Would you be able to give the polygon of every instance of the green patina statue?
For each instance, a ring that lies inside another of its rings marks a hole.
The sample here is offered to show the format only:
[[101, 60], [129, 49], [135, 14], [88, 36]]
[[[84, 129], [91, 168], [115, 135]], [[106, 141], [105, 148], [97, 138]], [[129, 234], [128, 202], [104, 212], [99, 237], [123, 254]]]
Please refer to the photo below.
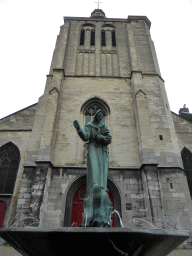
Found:
[[83, 221], [80, 226], [95, 227], [111, 227], [112, 224], [110, 215], [112, 210], [112, 204], [109, 198], [108, 194], [107, 185], [107, 181], [109, 161], [109, 155], [108, 144], [110, 144], [112, 140], [112, 137], [110, 132], [106, 125], [102, 122], [103, 116], [102, 110], [98, 110], [95, 114], [92, 121], [87, 123], [84, 129], [81, 128], [79, 122], [75, 119], [74, 124], [78, 134], [83, 141], [89, 141], [89, 144], [87, 158], [87, 184], [86, 197], [84, 200], [84, 208]]

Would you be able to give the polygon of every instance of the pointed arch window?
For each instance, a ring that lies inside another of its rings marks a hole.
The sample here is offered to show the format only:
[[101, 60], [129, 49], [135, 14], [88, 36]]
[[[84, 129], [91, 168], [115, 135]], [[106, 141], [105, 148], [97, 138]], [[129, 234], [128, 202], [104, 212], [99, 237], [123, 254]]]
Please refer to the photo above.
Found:
[[190, 193], [191, 199], [192, 197], [192, 154], [185, 146], [181, 152], [181, 155], [183, 163], [184, 168], [186, 172], [186, 175], [188, 183]]
[[84, 103], [81, 109], [82, 114], [85, 116], [85, 124], [93, 120], [93, 117], [96, 112], [100, 109], [103, 111], [104, 115], [102, 122], [106, 123], [106, 119], [110, 113], [110, 109], [109, 106], [101, 99], [96, 97], [94, 98], [93, 98]]
[[90, 104], [87, 108], [85, 114], [85, 124], [91, 121], [92, 121], [94, 115], [97, 111], [97, 110], [101, 109], [102, 110], [104, 114], [102, 122], [106, 123], [105, 122], [105, 113], [104, 109], [101, 105], [97, 103], [92, 103], [94, 104]]
[[12, 194], [14, 189], [15, 182], [17, 174], [20, 161], [20, 154], [19, 150], [13, 143], [9, 142], [0, 148], [0, 194]]

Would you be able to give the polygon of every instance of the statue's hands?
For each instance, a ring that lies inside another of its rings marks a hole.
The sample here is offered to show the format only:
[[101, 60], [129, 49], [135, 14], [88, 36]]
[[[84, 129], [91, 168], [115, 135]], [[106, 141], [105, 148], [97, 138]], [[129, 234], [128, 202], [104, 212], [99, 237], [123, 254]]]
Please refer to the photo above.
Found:
[[100, 134], [98, 134], [96, 139], [99, 143], [103, 145], [107, 145], [111, 143], [111, 137], [109, 136], [104, 136]]
[[105, 139], [105, 140], [107, 143], [111, 143], [111, 137], [110, 136], [106, 136]]
[[73, 123], [74, 127], [78, 130], [80, 129], [80, 125], [78, 121], [76, 119]]
[[99, 141], [100, 129], [98, 127], [98, 131], [95, 133], [94, 138], [97, 140], [95, 141]]

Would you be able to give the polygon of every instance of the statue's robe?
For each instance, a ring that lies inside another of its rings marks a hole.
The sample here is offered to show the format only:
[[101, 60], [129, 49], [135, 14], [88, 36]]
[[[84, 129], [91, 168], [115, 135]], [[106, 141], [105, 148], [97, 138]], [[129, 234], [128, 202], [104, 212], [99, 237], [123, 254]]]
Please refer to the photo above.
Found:
[[[107, 178], [108, 174], [109, 158], [109, 152], [108, 147], [107, 145], [111, 143], [112, 139], [111, 133], [110, 132], [106, 125], [102, 122], [101, 122], [97, 125], [93, 124], [92, 120], [86, 124], [84, 129], [81, 128], [77, 131], [80, 137], [83, 141], [89, 141], [87, 157], [87, 194], [91, 187], [95, 185], [104, 188], [107, 192]], [[96, 132], [97, 134], [99, 130], [99, 135], [96, 136]]]

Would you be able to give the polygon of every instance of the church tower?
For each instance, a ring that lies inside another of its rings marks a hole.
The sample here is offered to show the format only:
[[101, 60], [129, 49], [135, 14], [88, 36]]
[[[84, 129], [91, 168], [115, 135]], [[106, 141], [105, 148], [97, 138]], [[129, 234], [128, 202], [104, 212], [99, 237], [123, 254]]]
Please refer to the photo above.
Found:
[[[86, 188], [87, 144], [78, 137], [72, 122], [77, 119], [82, 127], [91, 120], [98, 109], [102, 109], [105, 115], [103, 120], [112, 133], [112, 142], [109, 146], [109, 161], [108, 184], [109, 196], [115, 210], [119, 212], [124, 225], [135, 218], [147, 218], [158, 227], [162, 227], [162, 223], [158, 222], [157, 218], [165, 222], [175, 229], [191, 229], [191, 200], [181, 157], [181, 150], [167, 97], [163, 79], [161, 75], [154, 45], [150, 33], [151, 22], [144, 16], [129, 16], [125, 19], [107, 18], [102, 9], [95, 9], [89, 17], [64, 17], [64, 24], [60, 28], [55, 47], [44, 93], [39, 99], [33, 121], [32, 130], [27, 143], [27, 153], [24, 157], [24, 165], [16, 209], [16, 214], [25, 209], [29, 210], [40, 223], [36, 224], [41, 227], [61, 227], [78, 226], [82, 220], [83, 204]], [[115, 213], [112, 217], [113, 226], [120, 226], [119, 216]], [[22, 221], [19, 225], [24, 225]]]

